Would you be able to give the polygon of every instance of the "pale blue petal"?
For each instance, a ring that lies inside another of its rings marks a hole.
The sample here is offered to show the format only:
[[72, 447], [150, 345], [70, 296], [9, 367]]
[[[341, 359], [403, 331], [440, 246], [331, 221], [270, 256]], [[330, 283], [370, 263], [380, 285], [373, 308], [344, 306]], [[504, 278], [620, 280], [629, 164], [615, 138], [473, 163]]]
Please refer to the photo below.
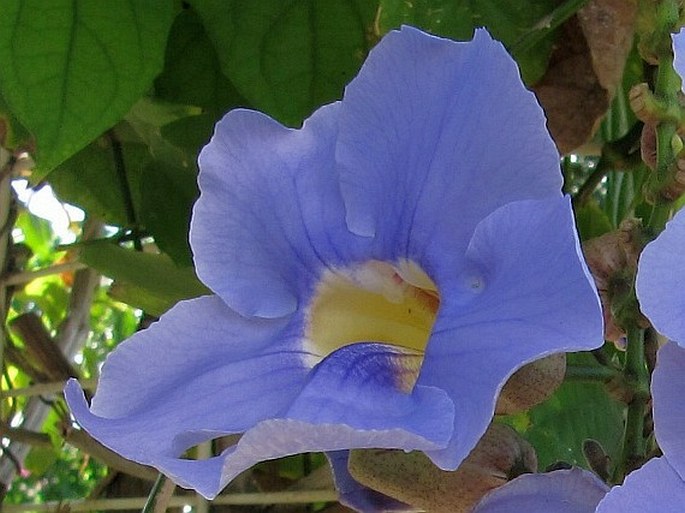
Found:
[[608, 487], [592, 473], [578, 468], [567, 470], [562, 470], [541, 474], [525, 474], [486, 495], [471, 513], [594, 513], [597, 505], [608, 491]]
[[[304, 363], [305, 357], [289, 334], [289, 324], [280, 320], [248, 320], [231, 311], [219, 298], [211, 296], [180, 303], [149, 328], [140, 332], [119, 346], [109, 357], [103, 367], [99, 385], [89, 410], [77, 381], [70, 382], [65, 391], [67, 402], [78, 423], [97, 439], [126, 458], [154, 466], [171, 474], [163, 461], [180, 457], [185, 450], [204, 441], [224, 435], [241, 432], [287, 408], [305, 385], [308, 369]], [[205, 476], [184, 476], [172, 474], [174, 478], [191, 483]]]
[[603, 344], [603, 323], [600, 303], [589, 272], [583, 262], [568, 197], [510, 203], [490, 215], [479, 224], [467, 251], [468, 266], [462, 274], [454, 274], [451, 280], [447, 270], [442, 270], [436, 281], [441, 289], [451, 293], [441, 295], [441, 305], [418, 383], [445, 389], [454, 402], [456, 411], [454, 435], [448, 448], [428, 455], [442, 469], [454, 469], [466, 456], [484, 432], [491, 418], [499, 389], [510, 375], [522, 365], [543, 356], [559, 352], [589, 350]]
[[216, 456], [200, 460], [172, 458], [162, 456], [158, 458], [158, 467], [179, 486], [189, 489], [193, 489], [208, 499], [214, 499], [218, 494], [227, 484], [221, 481], [224, 462], [224, 456]]
[[681, 78], [685, 77], [685, 29], [681, 29], [679, 33], [672, 36], [673, 40], [674, 60], [674, 66], [677, 72]]
[[659, 349], [657, 360], [657, 365], [652, 377], [652, 384], [654, 427], [658, 443], [671, 465], [677, 470], [681, 477], [685, 478], [685, 350], [672, 342]]
[[335, 153], [341, 165], [341, 187], [347, 211], [347, 224], [353, 232], [378, 237], [383, 258], [390, 260], [402, 257], [412, 258], [429, 267], [432, 260], [460, 260], [477, 224], [492, 211], [511, 201], [562, 195], [558, 153], [545, 127], [545, 118], [533, 94], [524, 88], [516, 65], [500, 43], [493, 41], [486, 31], [478, 29], [473, 42], [459, 43], [428, 35], [409, 26], [387, 34], [370, 54], [359, 74], [345, 90], [340, 115], [339, 142]]
[[[307, 374], [304, 362], [313, 355], [303, 355], [289, 339], [292, 327], [282, 321], [246, 319], [231, 312], [218, 298], [208, 297], [180, 304], [153, 326], [122, 345], [109, 358], [90, 411], [76, 381], [69, 382], [65, 392], [70, 409], [80, 425], [100, 441], [126, 458], [156, 467], [181, 485], [193, 488], [211, 498], [241, 472], [261, 461], [304, 452], [365, 448], [435, 449], [445, 445], [451, 434], [454, 411], [451, 401], [442, 390], [417, 385], [409, 394], [401, 389], [404, 353], [376, 344], [355, 344], [332, 353]], [[200, 461], [180, 459], [185, 450], [207, 440], [244, 431], [240, 441], [220, 456]]]
[[[225, 459], [222, 471], [222, 486], [224, 486], [243, 471], [260, 461], [274, 459], [289, 455], [309, 452], [336, 451], [348, 448], [394, 448], [413, 447], [420, 451], [434, 448], [435, 444], [422, 437], [399, 428], [383, 430], [361, 430], [342, 424], [313, 424], [292, 419], [274, 419], [262, 422], [245, 433], [238, 443], [223, 454]], [[198, 490], [205, 495], [204, 491]]]
[[261, 113], [243, 110], [232, 110], [218, 123], [212, 141], [201, 151], [199, 182], [201, 195], [194, 208], [190, 236], [198, 277], [234, 309], [245, 315], [276, 317], [294, 313], [303, 298], [308, 297], [324, 266], [346, 263], [353, 259], [358, 241], [346, 228], [333, 155], [336, 138], [338, 104], [333, 104], [318, 110], [299, 130], [288, 129]]
[[[324, 359], [308, 376], [308, 383], [289, 408], [285, 416], [315, 424], [341, 423], [363, 430], [390, 430], [398, 428], [420, 436], [430, 441], [433, 446], [445, 445], [452, 434], [452, 421], [454, 417], [454, 408], [451, 400], [442, 389], [416, 384], [409, 393], [403, 390], [405, 377], [403, 360], [417, 357], [399, 352], [394, 347], [373, 343], [358, 343], [341, 348]], [[415, 448], [396, 444], [396, 448], [413, 449]], [[341, 446], [337, 448], [352, 448], [356, 446]]]
[[627, 476], [623, 485], [614, 487], [598, 505], [596, 513], [677, 513], [682, 511], [685, 503], [685, 484], [669, 464], [666, 458], [653, 458], [642, 467]]
[[[230, 430], [240, 431], [283, 407], [285, 397], [292, 399], [304, 384], [308, 370], [304, 363], [305, 356], [289, 322], [278, 320], [247, 319], [233, 312], [217, 296], [207, 296], [179, 303], [148, 329], [138, 333], [120, 345], [105, 362], [91, 409], [94, 414], [106, 418], [135, 417], [149, 413], [151, 406], [158, 407], [161, 399], [170, 404], [169, 411], [177, 409], [194, 418], [194, 412], [203, 412], [202, 418], [194, 421], [203, 423], [206, 429], [218, 400], [230, 401], [232, 412]], [[240, 406], [226, 393], [234, 386], [245, 386], [251, 390], [241, 393]], [[272, 401], [259, 386], [274, 387], [277, 397]], [[261, 384], [257, 372], [271, 376], [269, 383]], [[208, 403], [200, 405], [200, 397], [207, 398]]]
[[685, 269], [685, 215], [685, 211], [679, 211], [676, 215], [666, 226], [665, 230], [652, 242], [643, 251], [639, 261], [636, 287], [641, 310], [650, 320], [659, 332], [685, 347]]
[[226, 452], [221, 483], [226, 484], [241, 472], [260, 461], [307, 452], [325, 452], [356, 448], [394, 448], [408, 450], [432, 450], [445, 445], [451, 434], [454, 411], [451, 401], [443, 391], [431, 387], [417, 386], [408, 394], [397, 387], [394, 379], [398, 364], [396, 350], [377, 344], [357, 344], [344, 347], [323, 360], [311, 374], [304, 390], [281, 417], [261, 422], [245, 433], [237, 444]]
[[346, 506], [362, 513], [389, 513], [415, 511], [413, 507], [400, 502], [381, 493], [362, 485], [353, 478], [348, 469], [349, 451], [334, 451], [326, 454], [331, 465], [336, 489], [339, 495], [339, 501]]

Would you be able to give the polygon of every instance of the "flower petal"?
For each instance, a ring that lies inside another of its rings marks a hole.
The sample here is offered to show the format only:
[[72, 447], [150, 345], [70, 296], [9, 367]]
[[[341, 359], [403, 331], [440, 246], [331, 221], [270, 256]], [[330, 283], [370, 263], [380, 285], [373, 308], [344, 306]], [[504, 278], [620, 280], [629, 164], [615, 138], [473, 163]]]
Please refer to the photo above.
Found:
[[666, 458], [653, 458], [642, 467], [627, 476], [623, 485], [614, 487], [598, 505], [596, 513], [653, 513], [680, 512], [685, 502], [685, 483], [669, 464]]
[[685, 479], [685, 350], [674, 343], [669, 343], [659, 350], [657, 358], [657, 365], [652, 377], [654, 427], [658, 443], [674, 469]]
[[347, 211], [347, 224], [354, 233], [378, 236], [385, 259], [408, 258], [424, 263], [432, 258], [441, 259], [460, 258], [478, 222], [497, 208], [511, 201], [560, 195], [561, 179], [558, 154], [545, 126], [545, 118], [533, 94], [524, 88], [516, 65], [500, 43], [494, 42], [485, 30], [477, 30], [473, 42], [459, 43], [428, 35], [410, 26], [387, 34], [371, 53], [358, 75], [346, 89], [340, 113], [340, 129], [336, 155], [341, 165], [341, 187]]
[[180, 480], [193, 485], [206, 477], [201, 475], [174, 475], [163, 462], [180, 457], [188, 448], [215, 437], [241, 432], [287, 408], [305, 384], [307, 370], [302, 353], [289, 343], [288, 323], [284, 321], [248, 320], [231, 311], [218, 297], [200, 298], [178, 304], [148, 329], [140, 332], [119, 346], [110, 356], [103, 367], [101, 380], [89, 410], [77, 381], [70, 381], [65, 391], [67, 402], [75, 418], [94, 437], [126, 458], [154, 466]]
[[323, 360], [310, 375], [308, 383], [286, 412], [278, 418], [263, 421], [247, 431], [235, 446], [225, 452], [222, 479], [224, 485], [257, 462], [305, 452], [335, 451], [353, 448], [394, 448], [408, 450], [434, 450], [446, 444], [451, 434], [454, 411], [452, 403], [443, 390], [416, 385], [410, 394], [397, 387], [398, 368], [403, 364], [395, 360], [402, 355], [390, 348], [376, 344], [355, 344], [340, 349]]
[[225, 460], [223, 468], [222, 482], [224, 486], [242, 472], [258, 462], [306, 452], [335, 451], [351, 448], [380, 448], [413, 447], [422, 450], [434, 448], [436, 444], [430, 442], [419, 436], [399, 428], [380, 430], [359, 430], [344, 424], [314, 424], [293, 419], [272, 419], [260, 423], [254, 428], [245, 433], [238, 443], [224, 454]]
[[680, 211], [666, 226], [665, 230], [652, 242], [647, 245], [639, 259], [636, 289], [642, 312], [647, 316], [659, 332], [685, 347], [685, 291], [685, 265], [683, 265], [683, 254], [685, 250], [685, 211]]
[[454, 435], [448, 448], [428, 454], [438, 466], [444, 469], [454, 469], [471, 450], [490, 422], [499, 390], [510, 375], [525, 363], [553, 353], [596, 348], [603, 344], [602, 314], [599, 299], [586, 266], [583, 262], [568, 198], [554, 198], [546, 200], [531, 200], [512, 203], [495, 211], [478, 225], [467, 251], [470, 271], [460, 276], [455, 274], [452, 279], [441, 271], [438, 283], [454, 293], [441, 295], [441, 305], [418, 383], [445, 389], [454, 402], [456, 411]]
[[[674, 60], [674, 66], [677, 72], [681, 77], [685, 77], [685, 29], [681, 29], [678, 33], [672, 36], [673, 40]], [[682, 83], [685, 85], [685, 82]]]
[[411, 511], [416, 510], [411, 506], [407, 505], [374, 490], [362, 485], [353, 478], [348, 469], [349, 451], [334, 451], [326, 453], [332, 468], [336, 488], [339, 494], [339, 501], [350, 508], [363, 513], [389, 513]]
[[525, 474], [513, 480], [485, 496], [471, 513], [510, 513], [514, 512], [537, 513], [594, 513], [597, 505], [608, 491], [608, 487], [593, 474], [579, 468], [575, 468], [568, 470], [561, 470], [540, 474]]
[[[454, 411], [453, 403], [443, 390], [429, 386], [417, 385], [406, 392], [407, 367], [413, 367], [415, 363], [407, 360], [418, 359], [416, 355], [404, 353], [390, 346], [372, 343], [359, 343], [343, 347], [325, 358], [309, 375], [307, 384], [289, 408], [286, 417], [316, 424], [341, 423], [361, 430], [382, 430], [401, 429], [426, 439], [432, 447], [445, 445], [451, 436]], [[420, 448], [398, 444], [381, 446], [411, 450]], [[342, 446], [338, 448], [354, 448], [359, 446]]]
[[284, 316], [296, 310], [299, 300], [308, 296], [322, 266], [349, 261], [359, 241], [346, 228], [333, 155], [337, 131], [338, 104], [333, 104], [320, 109], [298, 130], [288, 129], [261, 113], [243, 110], [232, 110], [218, 123], [212, 141], [201, 151], [199, 182], [201, 195], [194, 209], [190, 235], [198, 276], [231, 307], [242, 314], [269, 317]]

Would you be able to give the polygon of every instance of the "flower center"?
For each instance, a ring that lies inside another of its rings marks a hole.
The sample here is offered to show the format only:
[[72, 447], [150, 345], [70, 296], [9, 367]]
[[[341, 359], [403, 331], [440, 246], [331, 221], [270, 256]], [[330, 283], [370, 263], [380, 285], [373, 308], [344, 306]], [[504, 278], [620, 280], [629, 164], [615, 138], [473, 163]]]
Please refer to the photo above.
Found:
[[[374, 260], [351, 268], [325, 271], [317, 287], [307, 315], [306, 329], [307, 349], [318, 358], [316, 362], [343, 346], [361, 342], [374, 342], [392, 345], [406, 353], [422, 356], [430, 336], [440, 302], [439, 294], [433, 281], [413, 262], [406, 261], [394, 266], [388, 263]], [[415, 370], [417, 375], [420, 367], [420, 358]]]

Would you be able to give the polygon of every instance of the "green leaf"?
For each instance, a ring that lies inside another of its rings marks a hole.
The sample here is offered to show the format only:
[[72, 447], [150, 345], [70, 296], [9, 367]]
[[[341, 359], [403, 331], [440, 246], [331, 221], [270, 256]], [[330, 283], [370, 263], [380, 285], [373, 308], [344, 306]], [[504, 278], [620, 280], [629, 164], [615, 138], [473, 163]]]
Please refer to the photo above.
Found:
[[27, 284], [21, 292], [16, 293], [15, 297], [20, 301], [31, 304], [31, 310], [38, 310], [42, 315], [44, 320], [49, 329], [54, 329], [61, 323], [65, 316], [68, 303], [68, 293], [61, 279], [58, 275], [52, 275], [37, 279], [32, 282]]
[[[511, 48], [528, 33], [535, 29], [539, 21], [548, 16], [558, 4], [555, 0], [536, 0], [509, 2], [503, 2], [499, 0], [473, 0], [472, 7], [474, 14], [474, 23], [478, 26], [482, 25], [487, 27], [494, 38], [500, 40], [507, 48]], [[515, 57], [520, 67], [524, 81], [529, 84], [534, 83], [544, 75], [553, 46], [553, 34], [549, 34], [533, 47], [527, 50], [517, 53]]]
[[0, 89], [10, 109], [36, 138], [37, 146], [35, 179], [42, 178], [56, 166], [75, 153], [123, 117], [162, 69], [164, 50], [174, 11], [172, 1], [133, 0], [126, 2], [102, 2], [98, 0], [52, 0], [48, 2], [37, 0], [4, 0], [0, 23]]
[[59, 456], [58, 451], [52, 447], [33, 447], [27, 455], [24, 461], [24, 466], [32, 475], [41, 476], [55, 463]]
[[169, 298], [164, 295], [129, 282], [115, 281], [111, 286], [108, 293], [110, 298], [143, 311], [150, 315], [158, 317], [175, 305], [177, 301]]
[[186, 117], [170, 123], [161, 127], [161, 133], [162, 137], [175, 146], [183, 148], [187, 151], [197, 155], [202, 147], [208, 143], [213, 133], [215, 125], [220, 118], [216, 115], [208, 113], [204, 113], [197, 116]]
[[32, 214], [27, 210], [22, 210], [17, 217], [16, 225], [22, 232], [24, 236], [24, 242], [28, 245], [32, 252], [39, 260], [51, 262], [55, 257], [54, 250], [54, 235], [49, 221]]
[[576, 222], [581, 240], [585, 241], [594, 237], [597, 237], [612, 230], [613, 228], [611, 221], [604, 211], [602, 210], [596, 202], [591, 201], [576, 210]]
[[178, 267], [167, 255], [139, 252], [125, 249], [107, 241], [100, 241], [92, 243], [84, 244], [81, 249], [80, 260], [120, 283], [115, 290], [123, 289], [124, 294], [115, 295], [116, 299], [124, 300], [131, 305], [145, 310], [154, 315], [160, 315], [180, 300], [196, 297], [209, 293], [208, 289], [196, 278], [192, 267]]
[[238, 106], [247, 106], [249, 102], [240, 95], [233, 84], [222, 72], [219, 58], [199, 16], [192, 8], [180, 12], [172, 27], [166, 54], [164, 71], [155, 81], [156, 97], [162, 100], [200, 107], [204, 112], [198, 115], [182, 117], [167, 123], [161, 127], [161, 136], [170, 143], [194, 155], [209, 141], [216, 123], [225, 112]]
[[[179, 163], [184, 166], [189, 166], [196, 161], [197, 152], [189, 154], [182, 148], [177, 147], [163, 137], [161, 127], [177, 121], [194, 117], [201, 114], [201, 109], [197, 107], [171, 103], [152, 98], [145, 97], [138, 102], [127, 115], [124, 122], [120, 123], [116, 129], [122, 134], [122, 139], [130, 139], [136, 141], [142, 141], [147, 145], [152, 156], [156, 159], [172, 163]], [[124, 135], [126, 131], [130, 131], [129, 136]]]
[[602, 384], [577, 382], [564, 382], [550, 399], [530, 411], [529, 416], [531, 424], [529, 428], [523, 435], [535, 448], [538, 455], [539, 467], [543, 469], [553, 463], [562, 461], [588, 468], [582, 452], [582, 446], [585, 439], [593, 439], [599, 442], [614, 461], [618, 461], [621, 447], [623, 428], [623, 406], [609, 397]]
[[143, 97], [132, 107], [126, 118], [126, 122], [130, 124], [143, 140], [148, 140], [150, 132], [156, 131], [161, 127], [172, 122], [189, 117], [200, 115], [203, 111], [198, 107], [165, 101], [155, 98]]
[[180, 265], [192, 266], [192, 259], [188, 239], [188, 235], [192, 206], [199, 193], [196, 183], [197, 170], [194, 165], [186, 167], [155, 161], [145, 167], [142, 178], [141, 199], [141, 219], [148, 231], [152, 233], [159, 248]]
[[11, 110], [0, 93], [0, 146], [10, 150], [17, 150], [30, 148], [31, 135], [13, 114]]
[[286, 479], [290, 481], [296, 481], [307, 476], [308, 473], [322, 466], [327, 465], [327, 457], [322, 453], [307, 453], [284, 457], [276, 461], [267, 461], [257, 464], [254, 469], [257, 473], [276, 476], [272, 476]]
[[298, 125], [317, 107], [341, 97], [344, 86], [354, 77], [372, 44], [367, 36], [376, 12], [375, 3], [367, 0], [262, 0], [254, 2], [243, 2], [236, 0], [192, 0], [192, 4], [200, 14], [217, 51], [223, 72], [253, 106], [292, 126]]
[[[553, 0], [545, 0], [510, 2], [503, 2], [499, 0], [472, 0], [468, 2], [458, 2], [447, 0], [418, 0], [410, 2], [403, 0], [381, 0], [379, 24], [382, 34], [405, 23], [419, 27], [434, 34], [460, 40], [471, 39], [474, 28], [483, 26], [487, 28], [495, 39], [500, 40], [509, 50], [527, 34], [536, 29], [539, 21], [550, 14], [558, 4]], [[553, 36], [551, 32], [532, 48], [520, 52], [515, 56], [525, 81], [530, 84], [542, 77], [546, 69], [553, 42]]]
[[98, 217], [113, 225], [128, 226], [136, 224], [139, 216], [140, 202], [140, 182], [144, 167], [151, 159], [148, 149], [143, 143], [118, 143], [123, 157], [123, 167], [118, 170], [114, 153], [114, 143], [111, 139], [103, 137], [90, 144], [60, 165], [51, 174], [49, 180], [59, 198], [82, 208], [90, 214]]
[[610, 108], [601, 124], [600, 131], [601, 137], [603, 141], [608, 142], [615, 141], [626, 135], [633, 125], [638, 120], [630, 106], [629, 97], [630, 90], [634, 85], [645, 81], [644, 74], [644, 64], [636, 48], [633, 48], [627, 59], [624, 70], [622, 81], [618, 86]]
[[201, 107], [214, 114], [223, 113], [234, 107], [247, 104], [246, 100], [242, 98], [233, 85], [222, 72], [218, 56], [199, 16], [193, 9], [186, 9], [178, 15], [172, 27], [166, 51], [164, 70], [155, 81], [156, 95], [162, 100]]
[[415, 26], [434, 34], [458, 40], [470, 40], [473, 34], [474, 26], [472, 19], [473, 15], [470, 2], [460, 2], [452, 0], [417, 0], [410, 2], [403, 0], [380, 0], [379, 9], [380, 7], [379, 26], [381, 32], [385, 33], [404, 24]]
[[163, 137], [160, 127], [172, 121], [193, 119], [198, 108], [175, 104], [144, 100], [137, 103], [127, 116], [127, 122], [119, 124], [112, 133], [115, 137], [103, 137], [88, 146], [59, 166], [50, 176], [50, 181], [60, 198], [75, 204], [114, 225], [143, 228], [154, 237], [160, 248], [180, 264], [191, 265], [190, 251], [187, 240], [191, 207], [197, 196], [195, 157], [188, 150], [177, 147]]
[[638, 168], [625, 172], [617, 171], [609, 173], [606, 178], [606, 195], [604, 201], [603, 210], [606, 212], [614, 227], [618, 227], [620, 223], [626, 216], [631, 215], [631, 211], [635, 198], [641, 194], [642, 187], [646, 174], [645, 169]]

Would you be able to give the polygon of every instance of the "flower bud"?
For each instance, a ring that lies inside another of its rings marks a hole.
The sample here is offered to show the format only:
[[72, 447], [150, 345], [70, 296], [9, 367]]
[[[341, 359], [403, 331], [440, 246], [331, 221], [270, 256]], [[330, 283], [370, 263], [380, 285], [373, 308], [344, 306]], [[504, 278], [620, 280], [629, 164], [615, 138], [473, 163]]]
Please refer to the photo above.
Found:
[[542, 402], [551, 396], [560, 385], [564, 379], [566, 367], [566, 353], [558, 353], [540, 359], [523, 366], [512, 375], [501, 390], [496, 406], [496, 414], [509, 415], [524, 411]]
[[536, 471], [537, 460], [533, 447], [508, 426], [493, 423], [470, 454], [456, 471], [441, 471], [421, 452], [404, 453], [400, 451], [380, 450], [357, 450], [350, 452], [349, 471], [357, 481], [364, 485], [412, 506], [434, 513], [467, 513], [489, 491], [500, 486], [522, 473]]

